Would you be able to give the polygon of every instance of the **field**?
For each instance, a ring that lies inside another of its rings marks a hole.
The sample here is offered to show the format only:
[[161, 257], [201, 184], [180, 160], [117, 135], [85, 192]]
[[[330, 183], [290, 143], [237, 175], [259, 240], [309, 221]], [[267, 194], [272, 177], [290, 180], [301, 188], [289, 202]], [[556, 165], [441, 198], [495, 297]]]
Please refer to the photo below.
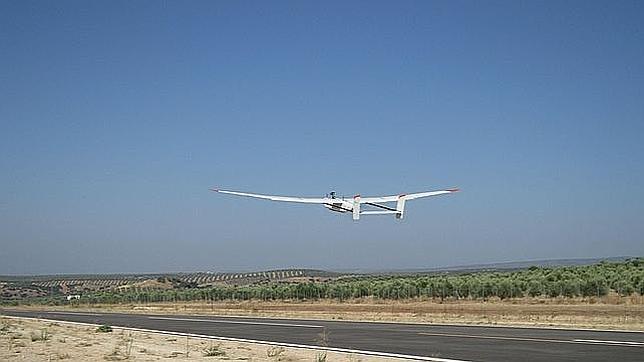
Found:
[[400, 359], [364, 356], [356, 354], [317, 351], [312, 349], [289, 348], [261, 344], [226, 341], [134, 331], [115, 328], [110, 332], [100, 332], [96, 326], [81, 325], [68, 323], [9, 318], [0, 318], [0, 360], [5, 361], [23, 360], [38, 361], [53, 361], [57, 360], [76, 361], [104, 360], [109, 361], [129, 360], [146, 361], [155, 361], [169, 359], [184, 361], [210, 360], [255, 361], [322, 361], [326, 358], [330, 361], [396, 361]]
[[[461, 270], [425, 273], [389, 274], [339, 274], [305, 269], [222, 275], [197, 273], [168, 276], [124, 276], [120, 278], [91, 277], [17, 278], [3, 280], [1, 301], [4, 305], [18, 308], [133, 311], [155, 313], [206, 313], [227, 315], [409, 322], [573, 327], [644, 330], [644, 259], [633, 258], [627, 260], [581, 265], [559, 266], [531, 266], [513, 270]], [[98, 289], [92, 288], [96, 281], [116, 281]], [[52, 289], [51, 295], [41, 296], [43, 287]]]

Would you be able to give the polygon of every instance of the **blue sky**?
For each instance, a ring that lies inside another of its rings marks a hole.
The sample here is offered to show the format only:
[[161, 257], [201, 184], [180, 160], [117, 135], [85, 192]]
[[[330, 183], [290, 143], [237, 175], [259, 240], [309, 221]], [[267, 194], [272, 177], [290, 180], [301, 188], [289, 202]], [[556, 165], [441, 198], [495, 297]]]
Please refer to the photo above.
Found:
[[[548, 258], [644, 255], [644, 3], [637, 1], [476, 2], [472, 1], [332, 2], [157, 2], [151, 1], [71, 2], [0, 1], [0, 274], [267, 269], [287, 267], [340, 268], [406, 268]], [[320, 196], [333, 189], [344, 194], [378, 195], [460, 186], [461, 194], [410, 203], [404, 222], [387, 217], [365, 218], [358, 223], [317, 206], [280, 204], [228, 197], [207, 191], [211, 186], [273, 194]]]

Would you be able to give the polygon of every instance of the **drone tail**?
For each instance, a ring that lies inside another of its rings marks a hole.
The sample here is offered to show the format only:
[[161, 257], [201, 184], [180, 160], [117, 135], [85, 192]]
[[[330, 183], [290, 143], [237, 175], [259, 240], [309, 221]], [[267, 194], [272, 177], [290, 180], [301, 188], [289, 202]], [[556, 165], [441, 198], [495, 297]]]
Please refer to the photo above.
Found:
[[356, 195], [355, 197], [354, 195], [353, 210], [353, 220], [357, 221], [360, 217], [360, 199], [361, 199], [360, 195]]
[[404, 195], [401, 195], [398, 199], [397, 201], [396, 210], [397, 211], [395, 215], [396, 219], [402, 219], [404, 214], [405, 201]]

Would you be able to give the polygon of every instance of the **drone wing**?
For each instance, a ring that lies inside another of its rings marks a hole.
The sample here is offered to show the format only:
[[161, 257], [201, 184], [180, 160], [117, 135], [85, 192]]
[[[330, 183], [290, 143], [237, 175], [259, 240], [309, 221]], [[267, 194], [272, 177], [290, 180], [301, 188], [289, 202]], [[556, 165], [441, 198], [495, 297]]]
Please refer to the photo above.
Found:
[[443, 190], [423, 192], [418, 193], [404, 194], [388, 196], [374, 197], [362, 197], [361, 200], [362, 203], [391, 202], [396, 202], [400, 200], [411, 200], [419, 198], [434, 196], [453, 193], [459, 191], [459, 189], [446, 189], [448, 190]]
[[266, 195], [249, 193], [243, 192], [231, 191], [215, 189], [210, 189], [213, 191], [226, 194], [264, 199], [268, 200], [286, 202], [306, 203], [313, 204], [325, 204], [333, 201], [332, 199], [326, 198], [312, 198], [294, 197], [282, 196]]

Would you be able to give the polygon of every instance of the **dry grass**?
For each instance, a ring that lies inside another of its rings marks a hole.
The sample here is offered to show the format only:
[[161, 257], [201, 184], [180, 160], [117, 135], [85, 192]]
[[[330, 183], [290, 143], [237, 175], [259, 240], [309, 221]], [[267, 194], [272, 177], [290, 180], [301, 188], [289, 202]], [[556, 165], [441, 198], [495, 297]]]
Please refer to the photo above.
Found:
[[[274, 347], [261, 344], [235, 342], [166, 335], [159, 333], [137, 332], [116, 328], [110, 333], [97, 332], [96, 327], [58, 322], [40, 321], [28, 319], [0, 317], [0, 361], [54, 361], [58, 360], [73, 361], [124, 361], [128, 360], [145, 361], [156, 361], [170, 359], [185, 361], [207, 360], [211, 361], [222, 360], [243, 361], [247, 360], [258, 361], [316, 361], [320, 355], [318, 351], [294, 348]], [[328, 352], [328, 360], [335, 361], [403, 361], [399, 359], [374, 357], [333, 352]], [[31, 341], [29, 337], [32, 333], [39, 333], [45, 329], [50, 337], [45, 340]]]
[[[265, 317], [394, 322], [471, 324], [528, 326], [615, 329], [635, 330], [644, 331], [644, 298], [639, 296], [629, 297], [610, 296], [601, 298], [525, 298], [503, 301], [496, 299], [485, 301], [448, 301], [428, 300], [388, 301], [364, 299], [341, 302], [332, 301], [288, 302], [262, 302], [258, 301], [201, 303], [190, 302], [182, 303], [163, 303], [112, 305], [101, 305], [90, 308], [70, 307], [76, 310], [107, 311], [171, 314], [203, 314]], [[43, 309], [41, 305], [33, 309]]]

